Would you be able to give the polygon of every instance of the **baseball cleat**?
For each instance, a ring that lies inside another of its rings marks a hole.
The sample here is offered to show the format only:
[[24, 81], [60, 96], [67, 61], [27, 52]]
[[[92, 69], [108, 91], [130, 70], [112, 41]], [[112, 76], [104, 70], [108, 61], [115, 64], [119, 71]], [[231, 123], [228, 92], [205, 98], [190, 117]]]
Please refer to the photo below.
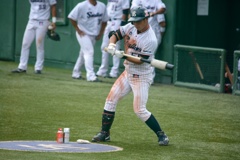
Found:
[[92, 138], [92, 142], [101, 142], [110, 141], [110, 136], [109, 132], [102, 131], [100, 132]]
[[163, 131], [160, 131], [156, 134], [158, 134], [158, 141], [159, 145], [166, 146], [168, 145], [169, 141], [168, 137], [167, 136]]
[[80, 80], [84, 79], [80, 76], [78, 77], [71, 77], [74, 79]]
[[36, 69], [35, 74], [42, 74], [41, 70], [37, 70]]
[[89, 81], [92, 82], [103, 82], [97, 78], [95, 80]]
[[107, 76], [108, 75], [104, 75], [96, 74], [97, 77], [101, 77], [106, 78]]
[[17, 69], [10, 71], [13, 73], [26, 73], [26, 70], [21, 69], [17, 68]]

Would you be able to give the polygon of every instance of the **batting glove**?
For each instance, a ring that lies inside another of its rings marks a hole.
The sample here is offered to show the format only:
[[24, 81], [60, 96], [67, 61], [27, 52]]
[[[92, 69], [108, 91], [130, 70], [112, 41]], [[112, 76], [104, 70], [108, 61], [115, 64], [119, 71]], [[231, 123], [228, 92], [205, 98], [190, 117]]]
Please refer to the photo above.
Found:
[[116, 44], [112, 43], [110, 43], [107, 48], [107, 52], [111, 54], [112, 56], [115, 55], [116, 48]]
[[121, 59], [122, 58], [125, 56], [123, 55], [124, 53], [124, 51], [122, 51], [116, 50], [114, 55]]

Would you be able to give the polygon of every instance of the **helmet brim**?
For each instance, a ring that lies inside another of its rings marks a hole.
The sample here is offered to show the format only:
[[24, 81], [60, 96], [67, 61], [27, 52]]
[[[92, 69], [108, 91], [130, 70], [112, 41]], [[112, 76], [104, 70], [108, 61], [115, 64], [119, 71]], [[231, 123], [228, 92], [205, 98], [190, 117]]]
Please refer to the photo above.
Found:
[[128, 20], [128, 22], [133, 22], [140, 21], [146, 18], [147, 17], [130, 17]]

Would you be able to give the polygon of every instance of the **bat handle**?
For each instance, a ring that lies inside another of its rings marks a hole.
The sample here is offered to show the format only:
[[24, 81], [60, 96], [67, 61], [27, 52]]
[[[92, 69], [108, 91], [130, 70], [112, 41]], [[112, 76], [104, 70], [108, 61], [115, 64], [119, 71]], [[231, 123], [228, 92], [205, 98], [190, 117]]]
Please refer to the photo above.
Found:
[[175, 67], [173, 66], [175, 65], [167, 63], [165, 68], [171, 70]]

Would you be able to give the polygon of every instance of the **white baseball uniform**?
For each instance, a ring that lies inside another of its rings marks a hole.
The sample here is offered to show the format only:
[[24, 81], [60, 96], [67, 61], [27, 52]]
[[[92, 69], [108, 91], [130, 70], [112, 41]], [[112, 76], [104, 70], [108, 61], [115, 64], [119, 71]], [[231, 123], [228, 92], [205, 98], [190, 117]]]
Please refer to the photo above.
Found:
[[[147, 63], [143, 63], [139, 65], [126, 60], [124, 62], [125, 70], [119, 77], [115, 82], [106, 100], [105, 104], [104, 109], [111, 112], [115, 112], [117, 103], [121, 99], [130, 92], [133, 91], [134, 101], [133, 103], [134, 111], [137, 115], [142, 121], [146, 121], [150, 117], [151, 113], [146, 109], [146, 105], [148, 98], [148, 90], [151, 85], [152, 81], [152, 76], [151, 65]], [[157, 40], [154, 32], [151, 27], [147, 30], [142, 33], [138, 33], [136, 28], [130, 22], [126, 25], [120, 27], [120, 31], [125, 40], [125, 45], [127, 53], [136, 56], [144, 55], [149, 57], [150, 61], [152, 59], [157, 48]]]
[[73, 78], [77, 78], [81, 77], [81, 68], [85, 63], [86, 73], [86, 77], [87, 81], [93, 81], [97, 78], [95, 74], [93, 65], [94, 57], [94, 46], [96, 41], [95, 37], [99, 34], [101, 27], [102, 22], [106, 22], [108, 21], [108, 17], [106, 12], [106, 8], [105, 4], [97, 0], [97, 4], [95, 6], [90, 3], [89, 0], [87, 0], [77, 4], [69, 14], [68, 17], [69, 18], [77, 22], [79, 29], [85, 33], [85, 36], [80, 36], [76, 31], [76, 36], [80, 46], [80, 49], [79, 56], [74, 67], [72, 75]]
[[43, 69], [44, 59], [44, 41], [48, 26], [50, 25], [50, 20], [49, 22], [50, 15], [50, 11], [51, 5], [57, 4], [56, 0], [29, 0], [31, 7], [30, 9], [29, 20], [25, 30], [23, 39], [21, 52], [20, 61], [18, 68], [23, 70], [27, 70], [27, 66], [29, 57], [30, 47], [34, 39], [36, 38], [36, 48], [37, 52], [36, 56], [35, 71], [38, 70], [42, 71], [41, 70]]
[[[130, 7], [130, 1], [128, 0], [108, 0], [107, 7], [107, 11], [109, 19], [109, 20], [105, 29], [105, 30], [101, 47], [102, 53], [102, 62], [100, 67], [97, 73], [98, 76], [106, 77], [109, 65], [109, 53], [105, 52], [104, 49], [104, 48], [108, 46], [109, 42], [109, 38], [108, 36], [109, 32], [118, 30], [119, 29], [122, 19], [123, 10], [131, 8]], [[110, 77], [117, 77], [119, 73], [119, 68], [120, 60], [118, 57], [114, 56], [113, 57], [113, 65], [109, 74]], [[121, 43], [119, 42], [118, 42], [116, 47], [119, 51]]]

